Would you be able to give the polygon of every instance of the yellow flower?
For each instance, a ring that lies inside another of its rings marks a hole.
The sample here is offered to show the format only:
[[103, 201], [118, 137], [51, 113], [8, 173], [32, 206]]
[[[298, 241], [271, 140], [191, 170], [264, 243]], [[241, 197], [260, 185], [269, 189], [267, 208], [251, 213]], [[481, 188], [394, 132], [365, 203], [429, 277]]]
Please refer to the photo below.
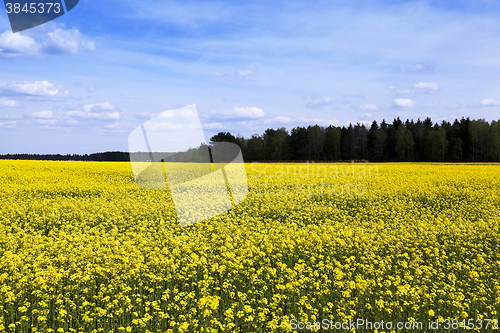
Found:
[[[290, 332], [293, 320], [311, 322], [329, 318], [334, 323], [359, 317], [378, 318], [385, 313], [396, 321], [417, 323], [420, 318], [433, 317], [443, 323], [446, 318], [462, 317], [495, 318], [498, 310], [500, 282], [490, 276], [500, 268], [494, 239], [499, 239], [500, 181], [496, 164], [337, 164], [319, 163], [247, 164], [249, 196], [234, 208], [209, 220], [183, 227], [178, 224], [176, 208], [168, 191], [142, 189], [136, 186], [127, 163], [97, 163], [30, 161], [0, 161], [0, 331], [21, 329], [31, 317], [39, 331], [103, 332], [105, 327], [118, 327], [114, 332], [171, 332], [175, 330], [188, 332], [251, 331]], [[198, 199], [194, 188], [185, 195], [194, 203]], [[365, 186], [363, 195], [354, 193], [356, 184]], [[195, 174], [199, 166], [185, 164]]]

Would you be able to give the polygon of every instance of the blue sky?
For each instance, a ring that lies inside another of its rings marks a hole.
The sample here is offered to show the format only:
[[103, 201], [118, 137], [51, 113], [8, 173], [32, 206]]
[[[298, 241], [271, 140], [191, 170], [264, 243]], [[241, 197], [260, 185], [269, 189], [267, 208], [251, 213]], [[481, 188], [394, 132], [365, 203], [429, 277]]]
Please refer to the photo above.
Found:
[[127, 151], [127, 137], [134, 128], [163, 111], [196, 104], [207, 139], [221, 130], [248, 137], [269, 128], [304, 126], [316, 124], [326, 126], [395, 118], [412, 119], [431, 117], [435, 122], [464, 117], [491, 119], [500, 119], [500, 1], [315, 1], [254, 1], [250, 2], [192, 1], [80, 0], [80, 4], [67, 14], [50, 23], [16, 34], [11, 33], [6, 12], [0, 15], [0, 153], [88, 153], [111, 150]]

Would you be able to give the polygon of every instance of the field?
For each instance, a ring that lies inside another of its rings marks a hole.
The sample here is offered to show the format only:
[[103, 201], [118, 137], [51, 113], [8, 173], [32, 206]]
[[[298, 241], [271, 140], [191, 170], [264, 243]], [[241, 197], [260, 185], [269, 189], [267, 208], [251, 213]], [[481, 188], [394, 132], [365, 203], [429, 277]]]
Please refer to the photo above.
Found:
[[[331, 318], [333, 323], [360, 319], [397, 322], [424, 322], [422, 331], [443, 332], [445, 324], [471, 323], [480, 332], [493, 331], [493, 324], [486, 328], [487, 319], [498, 319], [500, 308], [500, 164], [247, 164], [250, 194], [244, 201], [233, 209], [209, 220], [181, 228], [167, 190], [143, 190], [135, 184], [129, 163], [0, 161], [0, 332], [286, 332], [291, 330], [291, 322], [309, 324]], [[441, 321], [439, 330], [427, 330], [428, 321]]]

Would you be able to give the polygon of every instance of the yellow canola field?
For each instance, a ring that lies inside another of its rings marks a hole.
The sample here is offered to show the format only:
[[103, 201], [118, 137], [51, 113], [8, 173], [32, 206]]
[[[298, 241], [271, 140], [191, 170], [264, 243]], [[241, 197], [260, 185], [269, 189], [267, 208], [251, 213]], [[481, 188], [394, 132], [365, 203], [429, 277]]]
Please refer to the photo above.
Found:
[[373, 321], [427, 321], [499, 319], [500, 304], [500, 164], [247, 164], [249, 195], [242, 203], [226, 213], [187, 227], [178, 226], [174, 205], [167, 190], [144, 190], [135, 184], [129, 163], [16, 161], [0, 161], [0, 332], [286, 332], [291, 330], [291, 322], [313, 323], [328, 319], [338, 323], [361, 318]]

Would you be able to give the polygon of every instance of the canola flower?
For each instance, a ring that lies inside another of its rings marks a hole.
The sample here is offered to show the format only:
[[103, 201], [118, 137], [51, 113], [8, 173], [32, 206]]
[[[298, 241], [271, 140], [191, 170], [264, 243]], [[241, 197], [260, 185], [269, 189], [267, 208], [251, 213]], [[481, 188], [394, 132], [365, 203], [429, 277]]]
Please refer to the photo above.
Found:
[[[339, 321], [357, 318], [392, 321], [499, 318], [500, 302], [500, 164], [366, 164], [362, 166], [341, 164], [247, 164], [250, 195], [238, 206], [209, 220], [186, 227], [180, 227], [168, 190], [143, 190], [135, 184], [129, 163], [50, 162], [36, 161], [0, 161], [0, 332], [289, 332], [291, 319], [313, 321], [328, 318]], [[325, 174], [281, 172], [292, 166], [313, 169], [323, 166], [329, 171]], [[320, 192], [319, 188], [343, 187], [364, 185], [365, 192]], [[361, 174], [361, 168], [377, 167], [376, 175]]]

